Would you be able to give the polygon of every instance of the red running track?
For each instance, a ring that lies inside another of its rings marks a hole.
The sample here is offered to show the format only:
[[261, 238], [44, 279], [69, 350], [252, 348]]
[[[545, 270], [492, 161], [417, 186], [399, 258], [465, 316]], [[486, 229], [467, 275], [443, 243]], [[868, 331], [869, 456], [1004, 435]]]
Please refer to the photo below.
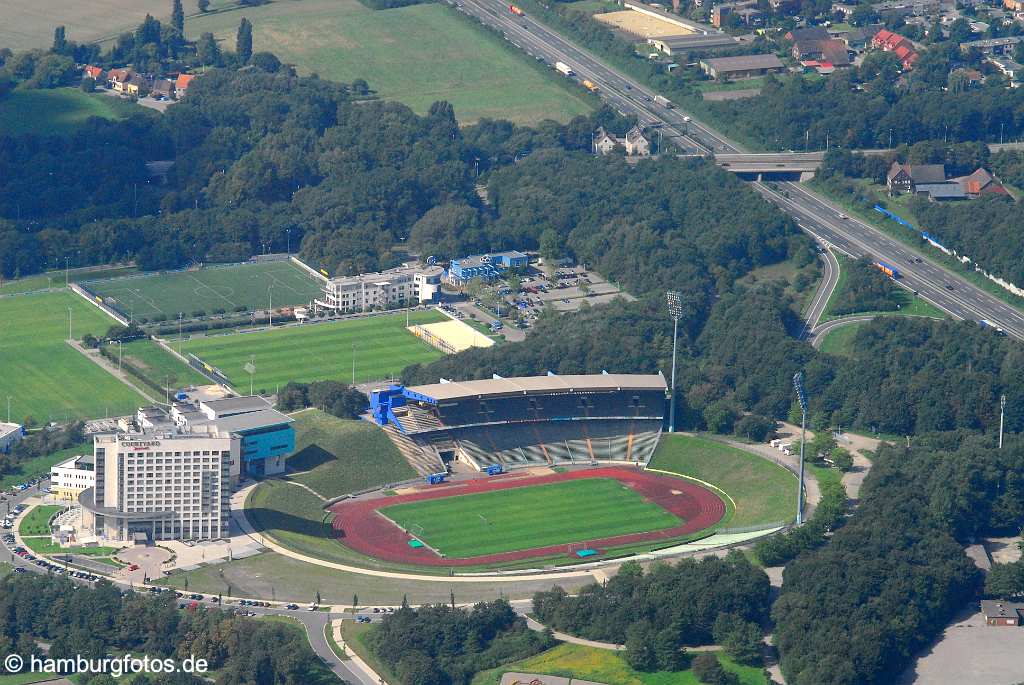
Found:
[[514, 473], [502, 476], [423, 487], [419, 492], [361, 500], [343, 501], [330, 508], [335, 514], [333, 526], [343, 544], [365, 555], [392, 562], [415, 565], [444, 566], [488, 565], [568, 553], [569, 546], [564, 544], [464, 558], [443, 558], [427, 547], [411, 548], [408, 544], [411, 537], [377, 510], [383, 507], [403, 503], [512, 488], [532, 486], [582, 478], [614, 478], [683, 520], [681, 525], [659, 531], [628, 534], [593, 540], [585, 540], [589, 547], [600, 550], [641, 542], [653, 542], [681, 537], [711, 527], [725, 516], [725, 504], [716, 494], [706, 488], [686, 480], [649, 472], [620, 467], [605, 467], [539, 476], [518, 476]]

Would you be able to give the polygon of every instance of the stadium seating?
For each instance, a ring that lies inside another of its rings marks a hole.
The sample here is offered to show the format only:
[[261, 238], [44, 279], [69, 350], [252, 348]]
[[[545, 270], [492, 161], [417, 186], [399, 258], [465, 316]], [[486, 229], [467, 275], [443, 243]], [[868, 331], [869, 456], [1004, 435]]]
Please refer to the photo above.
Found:
[[446, 468], [435, 451], [425, 449], [390, 425], [383, 428], [389, 437], [409, 464], [421, 475], [427, 475], [444, 471]]

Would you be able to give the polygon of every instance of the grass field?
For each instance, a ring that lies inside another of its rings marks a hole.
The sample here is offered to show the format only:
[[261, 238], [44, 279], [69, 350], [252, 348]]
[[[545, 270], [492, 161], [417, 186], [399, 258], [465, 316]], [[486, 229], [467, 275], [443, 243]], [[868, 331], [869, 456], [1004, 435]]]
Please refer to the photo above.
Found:
[[289, 478], [311, 488], [327, 499], [373, 486], [397, 482], [415, 477], [416, 473], [399, 453], [389, 438], [377, 427], [365, 421], [339, 419], [314, 408], [297, 414], [293, 426], [296, 432], [296, 451], [288, 460], [288, 470], [304, 471]]
[[176, 319], [179, 312], [188, 317], [200, 310], [209, 315], [220, 309], [230, 312], [239, 307], [250, 309], [267, 309], [272, 298], [274, 306], [305, 305], [320, 292], [320, 284], [301, 269], [288, 261], [210, 267], [196, 271], [173, 272], [85, 282], [86, 287], [103, 298], [106, 304], [135, 319], [151, 319], [158, 314], [170, 320]]
[[63, 287], [66, 279], [71, 283], [95, 279], [129, 275], [138, 271], [134, 266], [109, 266], [105, 267], [91, 267], [75, 269], [70, 269], [66, 274], [63, 269], [53, 270], [48, 272], [11, 280], [0, 280], [0, 295], [17, 294], [57, 287]]
[[[868, 314], [874, 314], [886, 316], [922, 316], [942, 319], [946, 317], [945, 313], [924, 299], [898, 287], [896, 295], [900, 303], [900, 309], [890, 311], [849, 313], [840, 316]], [[839, 296], [847, 286], [847, 277], [848, 271], [846, 267], [850, 264], [850, 260], [843, 256], [836, 254], [837, 259], [840, 266], [840, 274], [835, 287], [823, 312], [820, 321], [823, 322], [840, 317], [830, 312]]]
[[31, 537], [23, 538], [24, 544], [27, 548], [38, 554], [51, 555], [66, 553], [88, 556], [108, 557], [119, 551], [119, 548], [109, 547], [69, 547], [65, 548], [52, 542], [49, 536], [43, 537]]
[[30, 479], [50, 472], [53, 465], [71, 457], [82, 454], [91, 454], [94, 446], [89, 442], [50, 454], [30, 459], [22, 463], [15, 471], [5, 474], [0, 480], [0, 489], [6, 489]]
[[[355, 357], [356, 382], [379, 380], [396, 376], [406, 365], [437, 360], [443, 355], [405, 330], [406, 315], [402, 313], [250, 333], [221, 335], [190, 340], [181, 346], [183, 353], [192, 353], [223, 372], [238, 389], [248, 389], [250, 378], [244, 367], [252, 358], [256, 368], [252, 378], [254, 389], [272, 391], [290, 381], [309, 381], [331, 379], [351, 381], [353, 356]], [[412, 312], [410, 323], [430, 323], [446, 319], [438, 311]]]
[[[158, 385], [163, 386], [170, 380], [169, 386], [205, 385], [211, 382], [202, 375], [151, 340], [143, 339], [124, 344], [121, 352], [123, 361], [132, 364]], [[110, 351], [116, 356], [118, 351], [116, 346], [111, 346]]]
[[841, 356], [852, 357], [854, 353], [853, 340], [861, 324], [856, 323], [843, 326], [835, 329], [828, 333], [821, 343], [820, 350], [826, 353]]
[[[66, 134], [78, 130], [91, 116], [114, 120], [125, 118], [133, 111], [146, 111], [137, 105], [98, 93], [88, 94], [76, 88], [60, 88], [45, 90], [37, 89], [12, 91], [0, 100], [0, 132], [11, 134], [36, 133], [42, 135]], [[0, 28], [0, 37], [4, 33]]]
[[472, 122], [484, 117], [509, 119], [518, 123], [534, 123], [543, 119], [566, 121], [591, 109], [581, 90], [577, 95], [555, 79], [553, 71], [543, 70], [534, 61], [440, 2], [373, 12], [355, 0], [280, 0], [257, 7], [193, 17], [186, 20], [186, 34], [193, 39], [208, 31], [232, 46], [242, 13], [254, 24], [254, 50], [270, 50], [287, 63], [295, 64], [303, 75], [314, 72], [327, 79], [346, 82], [362, 77], [382, 98], [399, 100], [421, 114], [437, 99], [451, 102], [461, 123]]
[[[604, 683], [608, 685], [699, 685], [700, 680], [690, 671], [669, 672], [665, 671], [645, 672], [636, 671], [630, 667], [621, 653], [579, 645], [565, 643], [531, 657], [510, 663], [498, 668], [476, 673], [470, 685], [498, 685], [503, 673], [511, 671], [560, 676]], [[765, 685], [767, 681], [761, 668], [740, 665], [719, 652], [719, 657], [724, 670], [736, 675], [741, 685]]]
[[[58, 24], [66, 25], [68, 39], [83, 43], [109, 36], [116, 36], [122, 29], [133, 28], [143, 20], [147, 12], [163, 21], [170, 15], [170, 4], [163, 0], [104, 0], [100, 2], [83, 2], [72, 0], [49, 0], [43, 5], [33, 0], [3, 0], [3, 21], [0, 25], [0, 46], [8, 47], [16, 52], [34, 48], [48, 49], [52, 43], [54, 27]], [[194, 2], [190, 8], [186, 2], [186, 12], [194, 11]]]
[[49, 536], [51, 531], [49, 524], [50, 519], [56, 514], [61, 511], [64, 507], [55, 505], [40, 505], [32, 508], [20, 522], [18, 530], [19, 534], [23, 536], [38, 536], [42, 535]]
[[708, 438], [678, 434], [663, 434], [649, 467], [697, 478], [717, 486], [730, 495], [737, 505], [731, 519], [724, 522], [725, 527], [736, 528], [787, 521], [793, 516], [793, 505], [797, 490], [797, 479], [789, 471], [761, 457]]
[[11, 396], [11, 414], [14, 421], [30, 415], [39, 421], [115, 416], [132, 412], [146, 400], [67, 344], [69, 307], [71, 311], [73, 337], [80, 339], [85, 333], [102, 334], [115, 322], [100, 311], [69, 292], [56, 292], [0, 299], [0, 361], [0, 397]]
[[380, 508], [381, 513], [443, 555], [455, 558], [469, 557], [590, 540], [631, 533], [661, 530], [680, 524], [680, 519], [616, 480], [608, 478], [589, 478], [563, 482], [413, 502]]

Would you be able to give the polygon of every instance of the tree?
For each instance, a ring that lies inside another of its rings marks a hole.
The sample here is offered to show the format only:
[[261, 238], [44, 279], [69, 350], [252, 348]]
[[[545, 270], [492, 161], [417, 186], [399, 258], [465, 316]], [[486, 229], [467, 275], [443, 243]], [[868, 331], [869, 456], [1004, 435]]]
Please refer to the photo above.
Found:
[[716, 654], [712, 652], [705, 652], [697, 655], [692, 659], [691, 669], [693, 673], [701, 683], [708, 685], [733, 685], [739, 682], [737, 675], [724, 670]]
[[1024, 596], [1024, 562], [1018, 561], [1010, 563], [995, 563], [985, 578], [984, 592], [986, 596], [995, 599], [1014, 599]]
[[830, 457], [832, 462], [835, 467], [844, 472], [851, 470], [853, 466], [853, 458], [851, 453], [845, 449], [840, 447], [836, 447], [832, 449]]
[[669, 626], [657, 632], [654, 637], [653, 646], [658, 669], [664, 671], [678, 671], [684, 669], [686, 664], [686, 657], [685, 650], [680, 643], [679, 626]]
[[242, 17], [236, 36], [236, 54], [240, 62], [244, 64], [248, 62], [252, 56], [253, 47], [252, 24], [247, 18]]
[[209, 8], [210, 0], [197, 0], [197, 7], [200, 12], [204, 13], [208, 12]]
[[80, 88], [83, 92], [90, 93], [95, 92], [96, 82], [94, 78], [87, 76], [82, 79], [80, 86]]
[[67, 43], [65, 30], [65, 26], [62, 25], [55, 27], [54, 32], [53, 41], [51, 51], [55, 53], [63, 53], [67, 47]]
[[763, 647], [761, 630], [757, 624], [737, 617], [731, 614], [721, 614], [716, 621], [713, 630], [714, 640], [722, 646], [725, 653], [737, 661], [747, 665], [754, 665], [760, 662]]
[[182, 4], [182, 0], [172, 0], [171, 24], [184, 36], [184, 22], [185, 18]]
[[649, 622], [641, 621], [628, 626], [625, 647], [625, 659], [632, 668], [639, 671], [655, 671], [658, 666], [658, 658], [653, 643], [654, 633]]
[[279, 72], [283, 65], [276, 55], [270, 52], [262, 51], [254, 54], [250, 61], [252, 65], [268, 73], [275, 73]]
[[955, 44], [966, 42], [971, 40], [973, 32], [971, 28], [970, 23], [967, 19], [961, 16], [951, 23], [949, 29], [949, 40]]
[[201, 65], [206, 66], [218, 66], [221, 62], [221, 55], [219, 45], [211, 32], [204, 32], [196, 42], [197, 57]]

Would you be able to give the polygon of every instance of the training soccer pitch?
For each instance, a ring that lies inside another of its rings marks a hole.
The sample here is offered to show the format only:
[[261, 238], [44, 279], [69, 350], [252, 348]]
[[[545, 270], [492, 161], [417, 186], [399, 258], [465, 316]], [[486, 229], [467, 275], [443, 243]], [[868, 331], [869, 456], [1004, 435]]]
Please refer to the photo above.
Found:
[[[250, 333], [227, 334], [194, 339], [182, 344], [182, 352], [194, 354], [226, 375], [238, 391], [248, 391], [250, 377], [244, 367], [251, 360], [256, 368], [252, 378], [254, 390], [271, 392], [290, 381], [306, 382], [330, 379], [351, 382], [354, 356], [356, 382], [374, 381], [395, 377], [406, 365], [434, 361], [443, 355], [405, 330], [406, 313], [345, 320], [338, 322], [310, 324]], [[411, 324], [433, 323], [447, 318], [434, 310], [413, 312], [408, 316]]]
[[116, 322], [77, 296], [65, 291], [0, 298], [0, 379], [0, 416], [6, 419], [6, 397], [11, 397], [11, 420], [20, 421], [29, 414], [38, 422], [123, 415], [146, 403], [143, 397], [67, 344], [70, 307], [72, 336], [78, 340], [87, 333], [101, 335]]
[[601, 539], [625, 534], [663, 530], [681, 524], [680, 519], [617, 480], [609, 478], [588, 478], [549, 484], [505, 489], [488, 492], [399, 504], [379, 509], [382, 514], [435, 550], [448, 557], [462, 558]]
[[267, 309], [272, 301], [274, 307], [308, 304], [321, 290], [320, 282], [288, 260], [262, 263], [207, 267], [196, 271], [172, 272], [84, 282], [84, 286], [101, 297], [107, 305], [136, 320], [149, 319], [161, 314], [169, 321], [176, 319], [180, 312], [188, 319], [200, 312], [212, 314], [219, 310], [230, 312], [244, 306], [247, 310]]

